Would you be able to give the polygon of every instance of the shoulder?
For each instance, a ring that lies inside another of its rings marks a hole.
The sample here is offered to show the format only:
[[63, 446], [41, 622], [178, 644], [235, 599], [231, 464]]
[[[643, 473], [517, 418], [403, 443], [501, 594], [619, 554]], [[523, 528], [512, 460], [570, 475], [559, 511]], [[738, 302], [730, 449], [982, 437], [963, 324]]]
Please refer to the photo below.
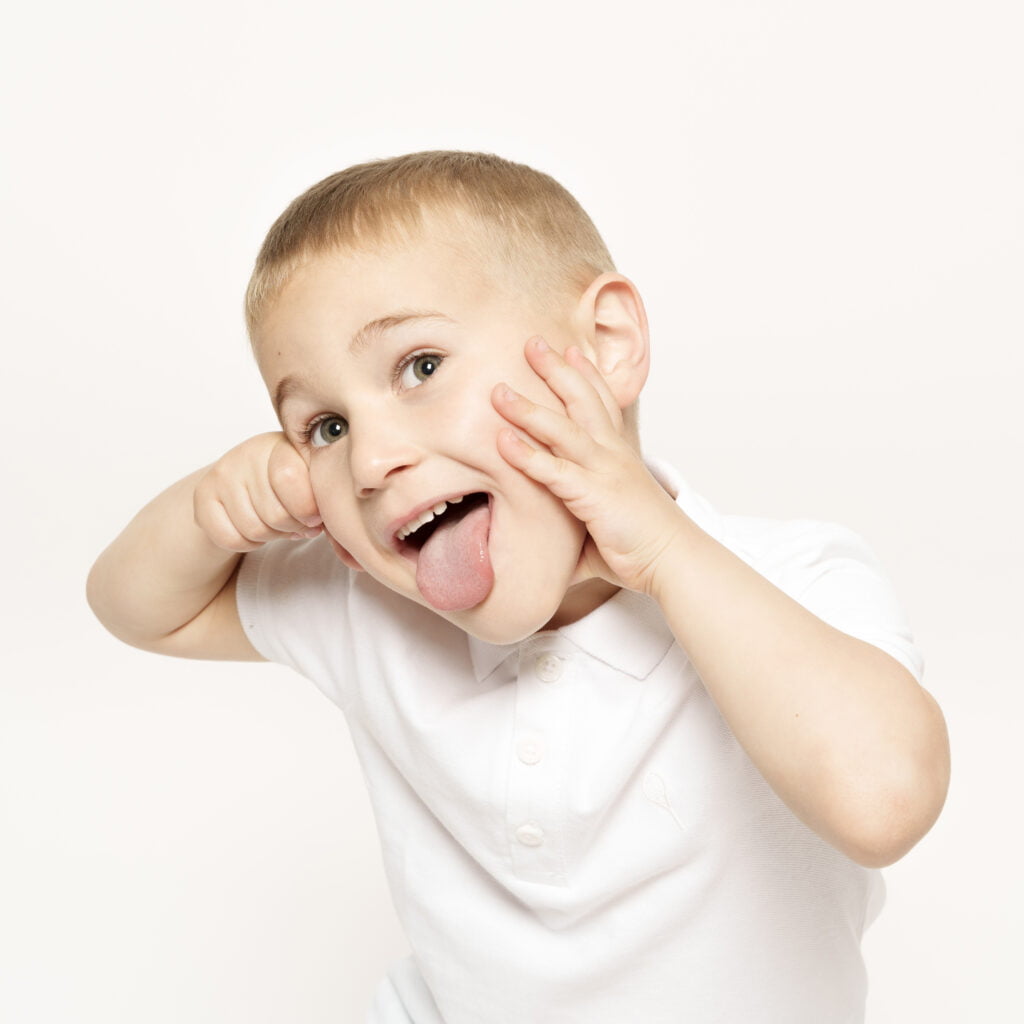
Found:
[[852, 529], [836, 523], [808, 519], [778, 520], [746, 516], [729, 515], [721, 517], [723, 531], [722, 542], [794, 596], [825, 574], [839, 569], [849, 571], [858, 566], [865, 572], [881, 575], [882, 570], [877, 558], [865, 540]]
[[236, 594], [238, 614], [243, 629], [253, 647], [267, 660], [287, 665], [310, 678], [325, 679], [336, 677], [344, 668], [344, 661], [356, 626], [350, 613], [351, 597], [357, 574], [341, 564], [326, 541], [318, 539], [304, 542], [276, 541], [246, 555], [239, 569]]
[[244, 626], [250, 628], [251, 620], [285, 605], [315, 606], [329, 595], [335, 599], [348, 588], [352, 574], [334, 555], [328, 544], [319, 539], [301, 542], [282, 541], [269, 544], [244, 556], [238, 574], [237, 599]]
[[721, 513], [677, 476], [672, 480], [679, 505], [698, 525], [780, 589], [830, 625], [887, 651], [920, 679], [923, 667], [905, 611], [897, 598], [891, 582], [869, 544], [856, 531], [837, 523], [807, 519], [782, 520]]
[[754, 566], [780, 589], [824, 621], [847, 634], [867, 642], [891, 655], [920, 682], [923, 674], [923, 659], [916, 645], [908, 616], [887, 574], [867, 542], [857, 532], [835, 523], [801, 520], [782, 522], [748, 520], [731, 525], [741, 557], [744, 549], [753, 552]]
[[408, 658], [436, 646], [465, 648], [452, 642], [451, 633], [465, 636], [432, 612], [391, 591], [364, 572], [356, 572], [341, 563], [323, 537], [303, 542], [277, 541], [245, 556], [238, 574], [237, 605], [241, 625], [254, 649], [268, 661], [287, 665], [313, 681], [336, 703], [348, 706], [363, 677], [378, 681], [384, 675], [408, 672]]
[[671, 493], [682, 510], [702, 529], [774, 582], [788, 590], [800, 587], [839, 563], [857, 563], [874, 572], [880, 572], [878, 561], [864, 540], [856, 532], [839, 524], [809, 519], [786, 520], [722, 513], [695, 490], [671, 467], [661, 461], [649, 460], [649, 467], [659, 481]]

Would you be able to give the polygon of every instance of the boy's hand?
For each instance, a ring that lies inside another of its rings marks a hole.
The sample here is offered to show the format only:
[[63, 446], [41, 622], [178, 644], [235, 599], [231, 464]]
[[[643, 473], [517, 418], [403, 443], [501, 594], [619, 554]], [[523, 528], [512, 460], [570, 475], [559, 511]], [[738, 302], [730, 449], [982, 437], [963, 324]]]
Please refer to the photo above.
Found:
[[255, 550], [270, 541], [283, 538], [301, 539], [315, 537], [323, 530], [305, 462], [281, 432], [256, 435], [232, 449], [208, 469], [195, 485], [194, 520], [216, 546], [227, 551], [242, 553]]
[[600, 373], [576, 346], [568, 348], [563, 358], [537, 337], [526, 344], [526, 359], [564, 406], [564, 414], [537, 404], [500, 383], [491, 396], [496, 409], [513, 425], [538, 443], [532, 447], [511, 429], [499, 432], [498, 449], [506, 461], [554, 493], [587, 528], [589, 534], [577, 571], [578, 581], [595, 575], [619, 586], [650, 594], [655, 590], [658, 567], [686, 518], [670, 496], [654, 478], [624, 435], [622, 414]]

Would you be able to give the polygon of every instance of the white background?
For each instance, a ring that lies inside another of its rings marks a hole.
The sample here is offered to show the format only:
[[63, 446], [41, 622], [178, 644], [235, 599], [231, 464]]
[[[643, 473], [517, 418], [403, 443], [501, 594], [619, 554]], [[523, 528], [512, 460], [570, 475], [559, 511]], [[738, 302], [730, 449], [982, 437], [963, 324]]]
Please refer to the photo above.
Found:
[[486, 149], [533, 164], [559, 177], [593, 214], [619, 265], [645, 293], [653, 327], [655, 370], [641, 410], [647, 450], [667, 455], [724, 511], [837, 519], [861, 531], [878, 552], [906, 603], [928, 661], [927, 681], [949, 716], [956, 770], [946, 812], [929, 838], [888, 873], [890, 903], [865, 943], [872, 976], [870, 1024], [1024, 1020], [1019, 986], [1022, 676], [1012, 641], [1021, 635], [1021, 410], [1024, 33], [1015, 0], [814, 2], [520, 3], [130, 2], [24, 4], [3, 29], [3, 527], [6, 544], [0, 738], [0, 1018], [13, 1023], [354, 1022], [386, 964], [404, 950], [381, 877], [373, 828], [341, 715], [306, 682], [277, 667], [172, 662], [119, 646], [88, 615], [83, 584], [93, 557], [151, 494], [274, 421], [245, 347], [240, 300], [261, 235], [289, 199], [322, 176], [356, 161], [425, 148]]

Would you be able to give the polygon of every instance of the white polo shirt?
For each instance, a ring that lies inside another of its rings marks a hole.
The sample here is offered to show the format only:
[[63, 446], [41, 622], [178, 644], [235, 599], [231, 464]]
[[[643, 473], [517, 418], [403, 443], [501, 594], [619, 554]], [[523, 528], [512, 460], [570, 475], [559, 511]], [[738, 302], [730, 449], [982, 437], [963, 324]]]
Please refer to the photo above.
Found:
[[[434, 614], [341, 565], [322, 538], [308, 543], [272, 545], [245, 557], [237, 591], [243, 626], [259, 652], [308, 676], [346, 712], [372, 801], [395, 905], [415, 956], [384, 981], [370, 1016], [374, 1024], [726, 1024], [854, 1024], [863, 1020], [866, 985], [859, 945], [861, 934], [882, 904], [881, 876], [852, 862], [799, 822], [765, 782], [728, 729], [652, 600], [625, 590], [573, 625], [503, 647], [475, 640]], [[903, 614], [865, 544], [844, 528], [808, 521], [783, 522], [717, 515], [703, 500], [655, 466], [690, 518], [825, 621], [886, 650], [919, 678], [922, 667]]]

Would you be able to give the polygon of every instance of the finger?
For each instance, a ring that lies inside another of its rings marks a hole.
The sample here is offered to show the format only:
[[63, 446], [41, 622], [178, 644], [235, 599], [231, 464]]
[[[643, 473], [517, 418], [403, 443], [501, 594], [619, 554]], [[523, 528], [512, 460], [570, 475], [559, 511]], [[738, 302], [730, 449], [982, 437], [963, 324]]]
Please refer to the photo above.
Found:
[[564, 414], [535, 403], [504, 384], [497, 384], [492, 393], [492, 402], [497, 410], [503, 417], [556, 455], [583, 464], [592, 464], [597, 458], [598, 446], [592, 436], [577, 423]]
[[249, 502], [261, 522], [280, 536], [298, 536], [309, 538], [318, 536], [322, 531], [322, 527], [318, 525], [312, 527], [293, 517], [284, 506], [273, 489], [268, 479], [252, 483], [248, 492]]
[[[607, 437], [610, 428], [616, 431], [617, 408], [614, 401], [607, 402], [601, 391], [606, 389], [602, 382], [601, 389], [596, 388], [593, 380], [584, 375], [581, 368], [570, 365], [565, 358], [554, 350], [541, 338], [534, 338], [526, 345], [526, 353], [529, 364], [562, 403], [571, 418], [596, 438]], [[595, 368], [593, 374], [600, 377]]]
[[220, 501], [200, 503], [195, 509], [195, 521], [215, 546], [222, 549], [238, 553], [246, 553], [261, 547], [264, 542], [251, 540], [243, 535], [237, 528], [227, 510]]
[[261, 544], [276, 540], [301, 536], [306, 529], [300, 523], [298, 531], [290, 526], [291, 518], [286, 516], [282, 523], [286, 529], [278, 529], [271, 523], [267, 522], [267, 518], [273, 518], [267, 510], [257, 508], [260, 500], [240, 485], [238, 488], [222, 495], [221, 502], [233, 526], [244, 539], [252, 543]]
[[267, 472], [269, 484], [277, 500], [291, 517], [310, 528], [318, 527], [322, 522], [310, 479], [307, 465], [301, 456], [289, 443], [283, 441], [274, 447], [268, 460]]
[[599, 395], [612, 422], [618, 430], [623, 424], [622, 411], [604, 377], [593, 363], [578, 346], [571, 346], [566, 350], [564, 358], [569, 365], [578, 370]]
[[498, 451], [509, 464], [549, 490], [562, 501], [570, 505], [583, 499], [587, 493], [584, 472], [578, 464], [571, 460], [527, 443], [513, 429], [504, 429], [498, 432], [497, 443]]

